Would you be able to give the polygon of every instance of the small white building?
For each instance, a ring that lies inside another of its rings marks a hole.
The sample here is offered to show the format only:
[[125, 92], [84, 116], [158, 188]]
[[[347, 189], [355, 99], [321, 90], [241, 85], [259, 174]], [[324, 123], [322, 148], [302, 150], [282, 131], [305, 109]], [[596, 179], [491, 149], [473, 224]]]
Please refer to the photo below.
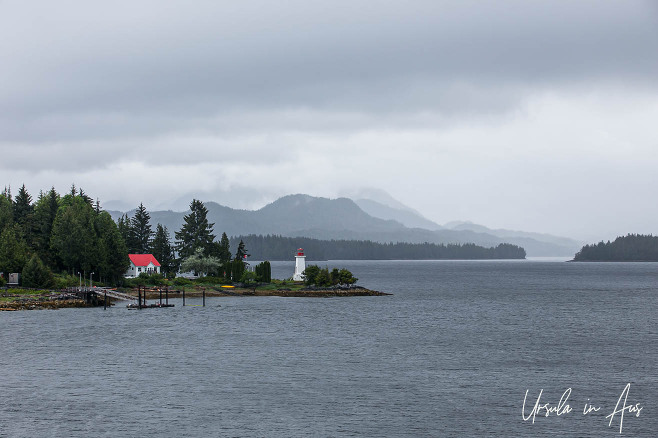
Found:
[[142, 273], [152, 274], [153, 273], [160, 273], [161, 265], [152, 254], [129, 254], [130, 266], [124, 275], [126, 277], [138, 277]]
[[305, 269], [305, 259], [306, 257], [302, 248], [299, 248], [295, 256], [296, 263], [295, 266], [295, 271], [293, 277], [293, 281], [303, 281], [302, 275]]

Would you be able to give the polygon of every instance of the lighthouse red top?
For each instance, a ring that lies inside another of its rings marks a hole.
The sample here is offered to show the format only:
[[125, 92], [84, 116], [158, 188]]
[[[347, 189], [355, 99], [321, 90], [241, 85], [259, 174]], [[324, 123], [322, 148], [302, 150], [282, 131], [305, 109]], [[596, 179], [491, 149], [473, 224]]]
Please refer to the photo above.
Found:
[[304, 253], [302, 248], [300, 248], [297, 250], [297, 254], [295, 255], [300, 256], [304, 256]]

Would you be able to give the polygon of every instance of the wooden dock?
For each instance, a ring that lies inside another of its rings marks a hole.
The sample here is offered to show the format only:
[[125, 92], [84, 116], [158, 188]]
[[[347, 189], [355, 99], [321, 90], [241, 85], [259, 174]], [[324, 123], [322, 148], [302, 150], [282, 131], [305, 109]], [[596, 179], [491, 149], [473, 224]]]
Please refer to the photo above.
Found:
[[[169, 304], [168, 299], [168, 295], [169, 291], [168, 288], [165, 288], [165, 300], [163, 303], [163, 291], [160, 287], [159, 292], [160, 294], [159, 303], [147, 304], [146, 297], [146, 293], [147, 291], [145, 286], [138, 286], [138, 291], [137, 304], [132, 303], [127, 306], [130, 309], [138, 309], [157, 308], [161, 308], [174, 307], [174, 304]], [[130, 299], [134, 300], [136, 298], [131, 296], [130, 295]]]

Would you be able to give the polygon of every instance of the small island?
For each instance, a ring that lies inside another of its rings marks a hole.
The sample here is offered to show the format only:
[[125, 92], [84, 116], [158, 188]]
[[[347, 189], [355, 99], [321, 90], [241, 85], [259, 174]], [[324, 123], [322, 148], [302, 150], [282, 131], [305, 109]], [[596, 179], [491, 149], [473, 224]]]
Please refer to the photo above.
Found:
[[573, 261], [578, 262], [658, 262], [658, 236], [634, 234], [629, 234], [626, 236], [621, 236], [616, 238], [613, 242], [608, 241], [604, 243], [603, 240], [597, 244], [587, 245], [583, 246], [575, 255]]

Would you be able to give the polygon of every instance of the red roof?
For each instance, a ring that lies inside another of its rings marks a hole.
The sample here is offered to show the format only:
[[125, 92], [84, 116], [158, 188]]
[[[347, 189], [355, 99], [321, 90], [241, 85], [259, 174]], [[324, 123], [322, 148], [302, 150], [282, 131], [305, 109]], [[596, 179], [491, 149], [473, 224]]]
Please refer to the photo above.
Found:
[[148, 266], [149, 263], [153, 263], [154, 266], [161, 266], [159, 262], [155, 258], [152, 254], [129, 254], [129, 257], [132, 263], [136, 266]]

